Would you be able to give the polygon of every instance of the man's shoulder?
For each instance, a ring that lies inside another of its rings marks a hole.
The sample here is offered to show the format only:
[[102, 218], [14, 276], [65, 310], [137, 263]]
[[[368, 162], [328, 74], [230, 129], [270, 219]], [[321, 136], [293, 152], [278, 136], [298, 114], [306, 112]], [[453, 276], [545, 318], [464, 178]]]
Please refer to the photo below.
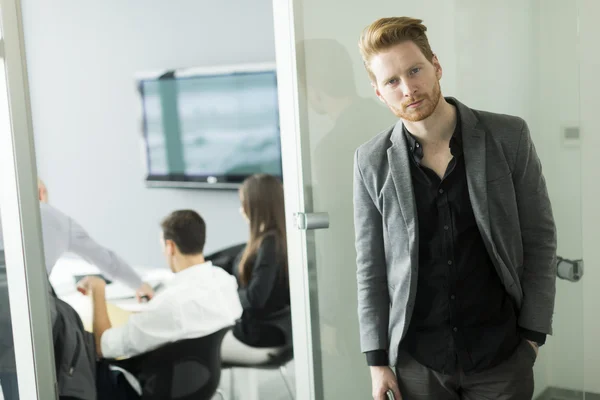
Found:
[[480, 110], [472, 109], [472, 110], [477, 116], [480, 121], [487, 125], [491, 125], [491, 126], [509, 129], [521, 129], [524, 123], [524, 119], [518, 116], [513, 115]]
[[493, 133], [497, 131], [507, 131], [511, 132], [516, 131], [521, 131], [525, 123], [523, 118], [516, 116], [502, 113], [498, 113], [472, 108], [453, 97], [446, 97], [446, 100], [454, 106], [457, 107], [463, 124], [471, 125], [476, 121], [478, 125], [482, 126]]
[[79, 224], [75, 222], [72, 218], [55, 207], [45, 203], [40, 203], [40, 213], [41, 223], [45, 242], [47, 239], [46, 245], [53, 243], [54, 250], [60, 248], [60, 255], [62, 251], [66, 251], [66, 248], [62, 249], [62, 247], [67, 246], [73, 235], [73, 230], [84, 231]]
[[69, 218], [63, 212], [59, 210], [55, 207], [43, 202], [39, 202], [40, 207], [40, 211], [42, 216], [49, 216], [55, 218]]
[[59, 226], [64, 229], [68, 228], [73, 221], [73, 219], [69, 216], [57, 208], [49, 204], [40, 201], [40, 215], [42, 219], [42, 222], [46, 224], [50, 223], [54, 226]]
[[505, 144], [518, 144], [522, 133], [526, 123], [524, 119], [520, 117], [512, 115], [479, 110], [471, 109], [477, 118], [480, 124], [495, 140]]
[[356, 158], [359, 164], [361, 165], [368, 164], [366, 165], [376, 164], [378, 160], [380, 160], [382, 156], [386, 154], [386, 150], [391, 146], [391, 136], [396, 124], [393, 124], [377, 134], [368, 141], [359, 146], [356, 151]]
[[222, 267], [214, 264], [209, 267], [212, 273], [213, 278], [218, 281], [222, 283], [228, 283], [232, 281], [236, 282], [236, 278]]

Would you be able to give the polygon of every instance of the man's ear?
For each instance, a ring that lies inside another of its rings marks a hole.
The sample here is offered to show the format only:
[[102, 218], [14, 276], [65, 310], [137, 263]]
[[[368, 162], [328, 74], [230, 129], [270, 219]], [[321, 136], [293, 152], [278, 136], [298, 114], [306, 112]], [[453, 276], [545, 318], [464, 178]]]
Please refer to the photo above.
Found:
[[432, 63], [434, 67], [436, 75], [436, 76], [438, 79], [438, 80], [442, 78], [443, 72], [441, 65], [438, 58], [436, 54], [433, 54]]
[[168, 239], [166, 240], [165, 241], [165, 248], [167, 255], [171, 256], [175, 255], [176, 250], [176, 246], [174, 242], [172, 240]]
[[376, 83], [372, 81], [371, 80], [371, 85], [374, 90], [375, 93], [377, 97], [381, 102], [385, 104], [385, 101], [382, 96], [380, 92]]

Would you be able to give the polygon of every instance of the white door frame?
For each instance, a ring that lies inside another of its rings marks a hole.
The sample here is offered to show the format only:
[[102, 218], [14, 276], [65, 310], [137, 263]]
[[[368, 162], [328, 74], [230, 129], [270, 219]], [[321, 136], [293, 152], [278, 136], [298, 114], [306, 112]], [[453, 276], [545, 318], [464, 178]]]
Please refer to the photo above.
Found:
[[0, 68], [4, 69], [6, 80], [1, 82], [0, 93], [0, 197], [3, 235], [7, 268], [7, 275], [20, 399], [56, 399], [56, 381], [48, 297], [48, 283], [42, 244], [35, 158], [21, 13], [20, 0], [0, 0], [0, 17], [4, 63], [0, 63]]
[[583, 278], [584, 330], [584, 386], [586, 392], [597, 392], [600, 388], [597, 377], [600, 370], [600, 347], [598, 343], [600, 331], [600, 322], [598, 318], [598, 286], [600, 282], [600, 270], [597, 266], [600, 255], [600, 247], [597, 240], [600, 235], [600, 212], [598, 206], [598, 196], [600, 196], [600, 170], [598, 166], [598, 149], [600, 149], [600, 136], [598, 132], [598, 109], [600, 102], [598, 95], [598, 70], [600, 66], [600, 55], [597, 50], [597, 38], [600, 33], [600, 27], [597, 20], [600, 9], [600, 3], [596, 0], [579, 0], [577, 4], [579, 17], [579, 44], [580, 114], [582, 141], [581, 151], [582, 161], [582, 190], [583, 258], [586, 264], [585, 274]]
[[303, 71], [303, 61], [296, 58], [296, 25], [293, 0], [273, 0], [274, 27], [281, 137], [282, 165], [284, 184], [284, 197], [286, 209], [287, 237], [290, 289], [292, 312], [294, 359], [296, 382], [296, 399], [313, 400], [321, 399], [323, 390], [319, 353], [319, 344], [318, 311], [316, 307], [316, 274], [310, 270], [309, 253], [307, 242], [307, 232], [296, 228], [295, 213], [308, 211], [303, 188], [307, 188], [303, 173], [302, 152], [309, 149], [302, 149], [300, 129], [301, 104], [299, 102], [298, 71]]

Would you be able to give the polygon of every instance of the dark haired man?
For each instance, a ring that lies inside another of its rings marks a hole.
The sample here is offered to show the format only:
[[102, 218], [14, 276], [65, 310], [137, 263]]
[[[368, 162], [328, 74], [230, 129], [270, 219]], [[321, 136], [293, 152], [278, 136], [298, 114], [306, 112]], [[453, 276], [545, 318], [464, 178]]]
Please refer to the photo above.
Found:
[[[161, 241], [166, 259], [174, 275], [147, 305], [142, 312], [131, 315], [125, 325], [113, 329], [108, 315], [105, 294], [105, 281], [96, 277], [88, 277], [82, 280], [79, 285], [80, 291], [91, 296], [93, 305], [93, 329], [98, 356], [106, 358], [135, 355], [147, 352], [167, 343], [185, 339], [206, 336], [233, 324], [241, 316], [242, 310], [237, 291], [237, 284], [234, 278], [222, 269], [205, 261], [203, 253], [206, 235], [205, 221], [193, 210], [180, 210], [172, 213], [162, 221]], [[99, 399], [108, 398], [129, 390], [122, 381], [117, 378], [101, 364], [98, 373], [98, 389]], [[135, 382], [128, 376], [128, 381], [135, 387]]]

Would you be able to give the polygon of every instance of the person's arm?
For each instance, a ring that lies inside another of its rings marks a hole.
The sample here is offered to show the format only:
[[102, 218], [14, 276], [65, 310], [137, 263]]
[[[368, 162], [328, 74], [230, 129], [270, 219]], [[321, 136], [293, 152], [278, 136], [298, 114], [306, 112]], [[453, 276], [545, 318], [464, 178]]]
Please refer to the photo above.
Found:
[[387, 275], [384, 245], [382, 216], [375, 204], [366, 186], [360, 166], [357, 150], [355, 157], [354, 174], [354, 217], [357, 272], [358, 304], [358, 311], [362, 352], [369, 353], [373, 351], [386, 351], [388, 344], [388, 330], [390, 301], [388, 292]]
[[374, 400], [384, 400], [388, 390], [392, 391], [396, 399], [402, 399], [394, 372], [390, 369], [387, 351], [390, 300], [388, 292], [387, 275], [384, 245], [382, 216], [367, 189], [359, 163], [359, 150], [355, 153], [354, 172], [354, 187], [353, 191], [354, 211], [355, 241], [357, 260], [358, 312], [359, 320], [361, 349], [365, 353], [371, 373], [372, 389], [372, 395]]
[[97, 277], [86, 277], [78, 285], [78, 289], [83, 293], [91, 296], [93, 303], [93, 330], [98, 356], [106, 358], [117, 358], [123, 356], [133, 356], [147, 352], [167, 343], [181, 339], [185, 333], [181, 316], [181, 306], [172, 299], [167, 298], [153, 299], [141, 312], [131, 314], [125, 324], [113, 328], [108, 314], [104, 292], [105, 282]]
[[96, 243], [81, 226], [71, 218], [69, 218], [69, 242], [68, 251], [75, 253], [90, 263], [96, 266], [109, 277], [113, 279], [122, 281], [130, 287], [138, 291], [138, 295], [147, 295], [150, 299], [153, 295], [152, 288], [143, 282], [141, 278], [133, 268], [114, 252]]
[[103, 279], [96, 277], [87, 277], [78, 283], [78, 290], [85, 294], [89, 294], [92, 300], [93, 314], [93, 318], [92, 322], [93, 328], [93, 333], [96, 346], [96, 350], [98, 357], [103, 357], [101, 344], [101, 340], [104, 333], [112, 327], [108, 313], [105, 294], [106, 283]]
[[257, 253], [249, 281], [247, 286], [239, 289], [238, 292], [243, 309], [259, 309], [263, 308], [276, 283], [277, 278], [280, 267], [278, 260], [276, 245], [276, 238], [271, 235], [265, 237]]
[[518, 323], [523, 337], [531, 342], [543, 344], [546, 338], [546, 334], [552, 334], [552, 317], [554, 309], [557, 261], [556, 263], [556, 231], [551, 206], [541, 165], [532, 142], [527, 124], [523, 121], [520, 141], [513, 170], [513, 180], [515, 189], [523, 247], [523, 270], [521, 281], [523, 292], [523, 301], [520, 311]]
[[123, 356], [129, 357], [145, 353], [168, 343], [183, 339], [188, 332], [184, 328], [184, 320], [182, 322], [181, 305], [173, 299], [161, 297], [151, 300], [142, 312], [130, 314], [125, 324], [105, 330], [100, 339], [100, 346], [103, 357], [108, 358], [117, 358]]

